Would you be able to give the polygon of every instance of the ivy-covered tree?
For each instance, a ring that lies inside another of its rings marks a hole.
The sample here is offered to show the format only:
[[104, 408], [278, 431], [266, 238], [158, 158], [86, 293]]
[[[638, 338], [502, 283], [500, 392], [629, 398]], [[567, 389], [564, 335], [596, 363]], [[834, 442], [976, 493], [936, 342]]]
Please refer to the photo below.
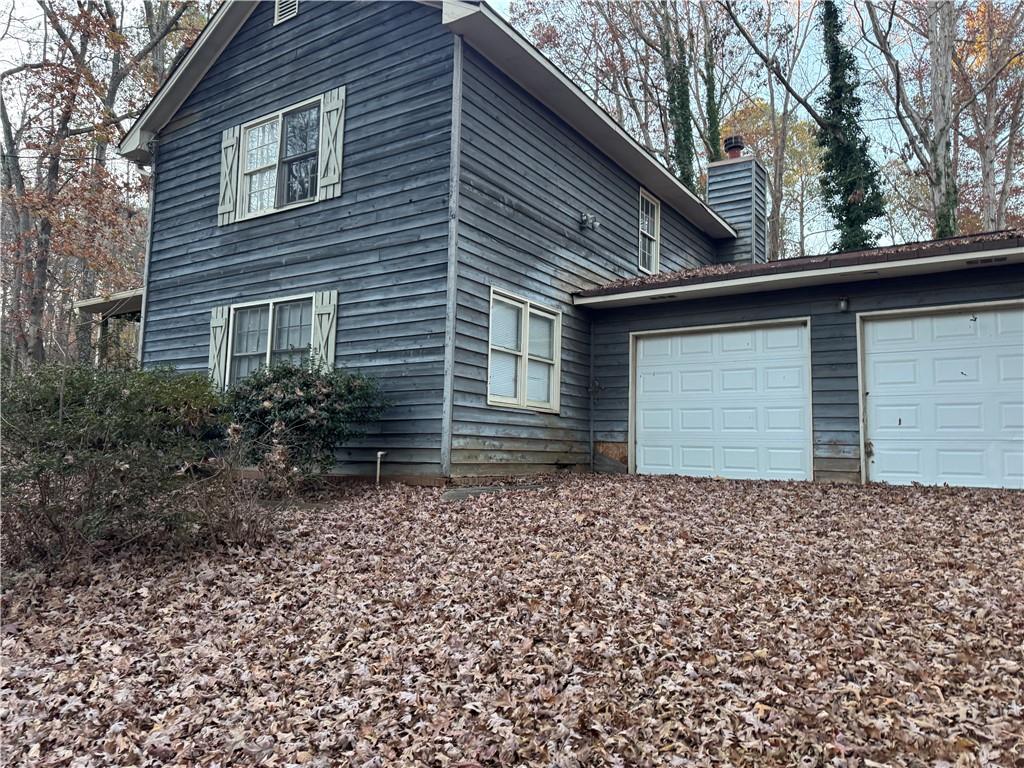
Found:
[[707, 137], [706, 142], [709, 163], [722, 159], [721, 133], [721, 120], [715, 73], [715, 53], [711, 38], [710, 29], [705, 32], [704, 64], [705, 68], [705, 108], [707, 123]]
[[688, 57], [677, 29], [675, 29], [667, 4], [663, 3], [663, 22], [661, 38], [662, 56], [666, 79], [669, 126], [671, 137], [670, 154], [675, 175], [691, 190], [695, 189], [693, 168], [695, 152], [693, 137], [693, 121], [690, 100]]
[[824, 53], [828, 69], [828, 88], [819, 100], [822, 124], [818, 133], [818, 142], [823, 151], [822, 160], [823, 171], [821, 182], [827, 209], [834, 220], [840, 236], [833, 247], [840, 251], [855, 250], [875, 246], [876, 236], [867, 228], [870, 221], [884, 215], [884, 204], [875, 164], [869, 154], [869, 142], [861, 124], [861, 100], [858, 94], [859, 76], [853, 54], [842, 40], [843, 23], [835, 0], [823, 0], [821, 14]]

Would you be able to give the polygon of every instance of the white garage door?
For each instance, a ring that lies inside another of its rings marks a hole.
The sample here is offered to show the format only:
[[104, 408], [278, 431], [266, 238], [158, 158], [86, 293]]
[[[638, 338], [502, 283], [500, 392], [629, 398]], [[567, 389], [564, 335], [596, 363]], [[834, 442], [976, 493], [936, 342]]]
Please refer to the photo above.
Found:
[[1024, 488], [1024, 308], [1015, 307], [866, 319], [863, 326], [867, 475], [872, 481]]
[[736, 478], [811, 479], [810, 380], [807, 325], [801, 323], [640, 337], [636, 345], [635, 452], [637, 472], [653, 474], [679, 474]]

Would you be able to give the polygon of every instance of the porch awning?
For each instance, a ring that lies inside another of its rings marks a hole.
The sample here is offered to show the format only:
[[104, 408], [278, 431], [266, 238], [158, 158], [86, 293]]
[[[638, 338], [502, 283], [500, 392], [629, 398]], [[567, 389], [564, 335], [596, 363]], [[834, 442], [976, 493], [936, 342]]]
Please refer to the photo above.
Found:
[[81, 314], [99, 315], [105, 318], [130, 318], [141, 314], [142, 306], [143, 288], [137, 288], [129, 290], [85, 299], [75, 302], [74, 307]]

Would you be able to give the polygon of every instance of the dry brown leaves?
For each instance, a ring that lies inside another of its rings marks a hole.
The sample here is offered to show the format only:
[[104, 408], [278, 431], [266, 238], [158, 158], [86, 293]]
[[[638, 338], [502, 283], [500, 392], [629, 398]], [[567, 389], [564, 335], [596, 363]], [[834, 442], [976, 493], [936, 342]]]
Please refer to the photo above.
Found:
[[6, 763], [12, 765], [697, 765], [1022, 765], [1024, 759], [1024, 497], [1013, 492], [702, 481], [675, 478], [571, 477], [541, 490], [516, 491], [445, 504], [436, 489], [351, 489], [325, 509], [303, 513], [282, 542], [261, 551], [196, 555], [186, 561], [136, 556], [93, 567], [15, 580], [4, 599], [2, 720]]

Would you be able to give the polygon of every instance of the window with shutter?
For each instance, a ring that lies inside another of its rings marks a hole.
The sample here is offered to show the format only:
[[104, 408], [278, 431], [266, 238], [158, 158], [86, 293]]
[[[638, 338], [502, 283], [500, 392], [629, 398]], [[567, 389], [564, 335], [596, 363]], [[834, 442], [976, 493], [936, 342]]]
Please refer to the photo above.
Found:
[[490, 316], [488, 370], [488, 404], [557, 412], [559, 408], [560, 370], [560, 335], [561, 313], [538, 306], [529, 301], [492, 289]]
[[218, 208], [218, 223], [222, 225], [336, 197], [341, 194], [345, 91], [344, 85], [317, 97], [226, 131], [222, 137], [220, 194]]
[[313, 359], [333, 366], [337, 307], [337, 290], [215, 308], [211, 317], [210, 370], [217, 385], [222, 388], [242, 380], [261, 367], [281, 363], [303, 365]]

